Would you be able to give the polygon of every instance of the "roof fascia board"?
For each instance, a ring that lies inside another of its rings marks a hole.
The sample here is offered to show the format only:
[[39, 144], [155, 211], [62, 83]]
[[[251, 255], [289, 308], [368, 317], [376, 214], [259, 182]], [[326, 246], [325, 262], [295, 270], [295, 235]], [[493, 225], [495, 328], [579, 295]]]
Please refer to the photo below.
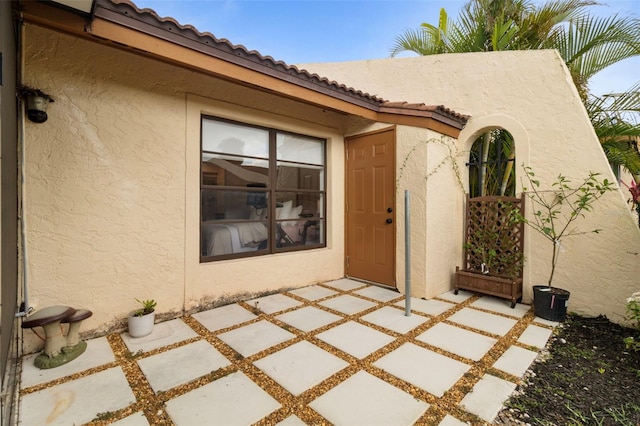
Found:
[[422, 116], [400, 115], [389, 113], [380, 113], [378, 116], [378, 121], [399, 125], [403, 125], [428, 129], [457, 139], [460, 133], [461, 129], [439, 121], [431, 117]]
[[462, 124], [433, 111], [424, 111], [402, 108], [384, 107], [367, 102], [362, 105], [354, 103], [356, 99], [336, 90], [326, 89], [320, 92], [318, 87], [306, 87], [298, 82], [294, 83], [290, 80], [297, 80], [295, 76], [284, 79], [263, 72], [250, 68], [245, 67], [224, 58], [215, 57], [199, 49], [195, 49], [155, 35], [139, 31], [95, 16], [89, 27], [86, 18], [40, 2], [26, 2], [22, 15], [25, 21], [68, 33], [90, 40], [111, 43], [115, 47], [148, 57], [246, 86], [253, 87], [291, 99], [341, 113], [354, 115], [376, 122], [405, 125], [430, 129], [457, 138]]

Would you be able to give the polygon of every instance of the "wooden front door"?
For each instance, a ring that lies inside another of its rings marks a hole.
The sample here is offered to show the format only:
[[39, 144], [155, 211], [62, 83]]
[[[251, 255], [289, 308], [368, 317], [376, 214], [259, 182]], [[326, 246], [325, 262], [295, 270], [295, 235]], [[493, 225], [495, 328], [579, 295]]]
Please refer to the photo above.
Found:
[[346, 270], [348, 276], [395, 287], [395, 133], [395, 129], [391, 128], [352, 137], [346, 139], [347, 155], [347, 213]]

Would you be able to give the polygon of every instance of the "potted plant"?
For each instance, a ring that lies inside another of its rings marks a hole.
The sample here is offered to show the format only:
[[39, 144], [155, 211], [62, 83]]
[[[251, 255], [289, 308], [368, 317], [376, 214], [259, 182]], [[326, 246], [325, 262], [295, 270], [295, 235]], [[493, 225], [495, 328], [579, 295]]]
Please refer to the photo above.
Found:
[[465, 289], [510, 299], [512, 309], [522, 297], [522, 272], [524, 260], [523, 249], [523, 198], [496, 196], [475, 197], [471, 199], [467, 194], [466, 207], [466, 218], [464, 251], [465, 265], [463, 269], [457, 267], [454, 278], [455, 286], [454, 294], [457, 294], [459, 289]]
[[577, 229], [574, 222], [593, 209], [593, 203], [603, 196], [606, 192], [614, 189], [613, 183], [606, 179], [599, 180], [600, 173], [590, 172], [581, 182], [578, 186], [572, 186], [570, 180], [560, 173], [551, 186], [551, 190], [540, 190], [540, 184], [531, 168], [523, 165], [524, 175], [523, 190], [531, 201], [533, 208], [531, 220], [523, 219], [531, 228], [539, 233], [548, 241], [551, 252], [551, 269], [547, 285], [533, 285], [534, 303], [534, 312], [536, 316], [553, 321], [564, 321], [570, 292], [566, 290], [552, 286], [554, 276], [563, 239], [572, 236], [590, 233], [600, 233], [600, 229], [584, 231]]
[[131, 312], [128, 317], [128, 329], [130, 337], [143, 337], [151, 333], [154, 325], [155, 317], [155, 308], [157, 304], [153, 299], [149, 300], [140, 300], [136, 298], [135, 300], [143, 306]]

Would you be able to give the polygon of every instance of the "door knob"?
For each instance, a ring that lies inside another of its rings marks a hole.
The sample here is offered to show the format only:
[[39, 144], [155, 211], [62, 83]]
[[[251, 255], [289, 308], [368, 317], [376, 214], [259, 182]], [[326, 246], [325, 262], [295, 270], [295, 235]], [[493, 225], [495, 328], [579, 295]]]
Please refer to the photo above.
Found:
[[388, 213], [392, 213], [393, 212], [393, 208], [389, 207], [387, 210]]
[[390, 224], [394, 221], [393, 220], [392, 218], [388, 218], [387, 220], [386, 218], [386, 223]]

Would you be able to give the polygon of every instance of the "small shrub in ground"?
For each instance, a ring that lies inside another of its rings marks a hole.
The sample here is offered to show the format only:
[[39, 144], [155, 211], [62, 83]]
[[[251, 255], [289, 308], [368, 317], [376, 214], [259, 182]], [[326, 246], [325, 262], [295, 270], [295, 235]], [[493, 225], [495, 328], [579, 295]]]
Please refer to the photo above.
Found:
[[[632, 322], [632, 326], [640, 330], [640, 292], [635, 292], [631, 297], [627, 299], [627, 318]], [[627, 349], [636, 351], [640, 351], [640, 340], [635, 340], [633, 336], [629, 336], [624, 339]]]

